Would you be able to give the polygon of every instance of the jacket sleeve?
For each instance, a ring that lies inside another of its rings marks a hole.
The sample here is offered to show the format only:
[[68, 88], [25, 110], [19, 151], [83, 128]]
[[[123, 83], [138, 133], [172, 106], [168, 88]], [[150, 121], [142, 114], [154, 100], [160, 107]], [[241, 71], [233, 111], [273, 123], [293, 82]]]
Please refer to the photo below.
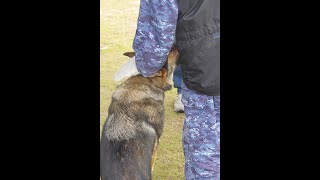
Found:
[[136, 33], [133, 44], [133, 48], [135, 52], [135, 56], [137, 68], [140, 73], [144, 76], [149, 76], [155, 73], [160, 70], [165, 63], [173, 43], [174, 43], [176, 26], [178, 14], [178, 9], [177, 0], [140, 0], [140, 8], [137, 27]]

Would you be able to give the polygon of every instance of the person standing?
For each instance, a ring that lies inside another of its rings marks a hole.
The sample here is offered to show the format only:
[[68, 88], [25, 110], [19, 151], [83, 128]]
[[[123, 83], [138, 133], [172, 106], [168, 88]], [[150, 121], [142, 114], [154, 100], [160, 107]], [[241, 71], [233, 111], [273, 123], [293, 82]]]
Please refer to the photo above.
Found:
[[183, 80], [182, 77], [182, 73], [181, 66], [177, 66], [177, 67], [174, 72], [173, 77], [174, 86], [177, 90], [177, 98], [174, 104], [174, 111], [179, 113], [183, 113], [184, 111], [184, 106], [182, 102], [182, 97], [181, 90], [182, 92], [181, 85]]
[[187, 180], [196, 179], [209, 179], [215, 180], [220, 179], [220, 0], [161, 0], [155, 1], [145, 0], [141, 0], [136, 34], [133, 43], [133, 48], [136, 54], [135, 59], [138, 72], [146, 77], [150, 76], [162, 68], [173, 44], [175, 38], [179, 53], [179, 59], [183, 81], [181, 85], [182, 102], [184, 105], [185, 119], [183, 131], [183, 145], [185, 157], [185, 177]]

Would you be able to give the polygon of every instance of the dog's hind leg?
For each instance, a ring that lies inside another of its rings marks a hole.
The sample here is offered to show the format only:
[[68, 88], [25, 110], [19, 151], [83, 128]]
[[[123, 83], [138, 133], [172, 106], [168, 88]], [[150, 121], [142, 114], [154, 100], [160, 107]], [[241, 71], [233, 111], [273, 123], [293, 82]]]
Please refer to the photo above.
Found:
[[157, 154], [158, 145], [158, 141], [156, 138], [154, 145], [152, 154], [151, 165], [151, 172], [153, 172], [156, 158]]

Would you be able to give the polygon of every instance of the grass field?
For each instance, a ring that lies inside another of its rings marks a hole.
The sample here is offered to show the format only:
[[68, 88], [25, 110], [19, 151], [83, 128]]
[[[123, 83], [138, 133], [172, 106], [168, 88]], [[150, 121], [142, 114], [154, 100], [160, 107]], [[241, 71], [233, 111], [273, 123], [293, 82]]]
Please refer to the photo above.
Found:
[[[115, 90], [116, 84], [112, 79], [113, 74], [118, 70], [120, 66], [124, 64], [128, 59], [122, 55], [125, 52], [132, 51], [132, 44], [135, 33], [139, 8], [139, 0], [101, 0], [100, 19], [100, 47], [104, 49], [100, 51], [100, 123], [100, 136], [101, 134], [102, 128], [107, 116], [107, 110], [110, 103], [112, 92]], [[165, 123], [163, 135], [160, 139], [159, 149], [153, 176], [153, 179], [158, 180], [169, 180], [184, 179], [184, 174], [183, 170], [184, 166], [184, 159], [182, 147], [182, 131], [184, 116], [184, 114], [178, 114], [173, 111], [173, 105], [176, 98], [176, 90], [167, 91], [165, 101]]]

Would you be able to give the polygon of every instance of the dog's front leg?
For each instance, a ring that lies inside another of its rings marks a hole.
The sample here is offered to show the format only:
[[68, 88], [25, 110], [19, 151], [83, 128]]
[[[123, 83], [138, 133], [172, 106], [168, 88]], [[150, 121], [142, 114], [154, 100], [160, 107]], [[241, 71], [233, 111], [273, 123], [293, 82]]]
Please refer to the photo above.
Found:
[[158, 143], [158, 139], [156, 137], [156, 141], [155, 139], [152, 155], [151, 168], [151, 172], [153, 172], [156, 158], [157, 156]]

